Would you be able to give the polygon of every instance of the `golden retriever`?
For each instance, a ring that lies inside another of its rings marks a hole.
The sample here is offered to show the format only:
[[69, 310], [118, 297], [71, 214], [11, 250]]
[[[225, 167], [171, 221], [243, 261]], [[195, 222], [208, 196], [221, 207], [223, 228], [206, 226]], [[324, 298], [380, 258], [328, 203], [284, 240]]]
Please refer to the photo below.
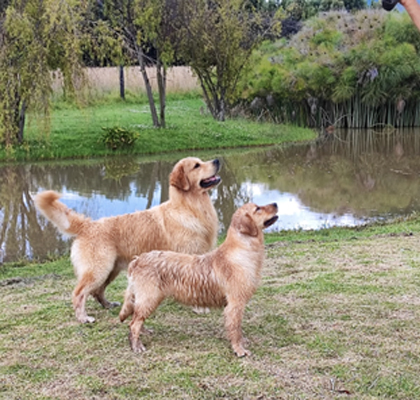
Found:
[[276, 203], [260, 207], [251, 203], [244, 205], [235, 212], [224, 243], [218, 248], [204, 255], [192, 255], [176, 253], [171, 251], [154, 251], [135, 257], [128, 267], [128, 284], [123, 305], [119, 315], [121, 322], [134, 313], [131, 323], [129, 339], [133, 352], [143, 352], [145, 348], [138, 336], [144, 330], [143, 323], [166, 297], [172, 297], [183, 304], [201, 307], [224, 307], [225, 328], [233, 349], [237, 356], [242, 357], [251, 353], [244, 348], [241, 327], [244, 309], [248, 301], [254, 293], [259, 283], [264, 257], [263, 229], [276, 222], [278, 208]]
[[194, 254], [202, 254], [216, 247], [218, 228], [217, 214], [208, 194], [209, 189], [220, 183], [220, 177], [216, 175], [220, 168], [219, 159], [204, 162], [197, 158], [190, 157], [180, 160], [174, 167], [170, 175], [169, 200], [151, 209], [118, 216], [104, 218], [94, 221], [70, 209], [58, 200], [60, 195], [53, 191], [47, 191], [37, 194], [34, 199], [36, 208], [64, 234], [76, 236], [71, 249], [71, 259], [78, 282], [72, 297], [76, 317], [81, 323], [94, 322], [94, 318], [87, 315], [85, 308], [86, 299], [91, 294], [105, 309], [118, 305], [107, 300], [104, 293], [107, 285], [115, 279], [121, 270], [125, 269], [134, 256], [152, 250], [169, 250]]

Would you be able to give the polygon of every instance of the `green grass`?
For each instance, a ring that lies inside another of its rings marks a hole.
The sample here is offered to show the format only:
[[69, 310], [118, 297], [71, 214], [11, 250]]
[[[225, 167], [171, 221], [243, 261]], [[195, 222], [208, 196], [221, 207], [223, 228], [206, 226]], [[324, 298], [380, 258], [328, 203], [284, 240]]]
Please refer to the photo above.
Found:
[[349, 240], [365, 237], [370, 237], [376, 235], [410, 235], [414, 233], [420, 233], [420, 216], [414, 213], [407, 217], [401, 217], [386, 221], [379, 221], [369, 223], [355, 227], [341, 227], [325, 228], [317, 230], [285, 230], [266, 235], [266, 242], [269, 243], [281, 241], [309, 241], [313, 240], [322, 241]]
[[[47, 135], [48, 128], [35, 118], [30, 118], [25, 132], [25, 144], [11, 149], [0, 149], [0, 161], [17, 160], [31, 160], [98, 157], [114, 154], [153, 154], [186, 150], [191, 150], [256, 146], [310, 140], [315, 137], [315, 133], [307, 129], [290, 126], [255, 122], [243, 119], [231, 119], [224, 122], [215, 121], [208, 113], [202, 115], [199, 110], [205, 105], [199, 97], [186, 96], [182, 98], [178, 96], [168, 100], [166, 111], [167, 128], [163, 129], [156, 129], [152, 125], [148, 103], [131, 101], [125, 102], [117, 100], [89, 105], [82, 108], [58, 102], [52, 112], [49, 128], [49, 134]], [[107, 148], [100, 140], [104, 127], [119, 127], [136, 131], [140, 136], [132, 148], [115, 151]]]
[[[127, 341], [128, 325], [118, 323], [119, 308], [104, 310], [92, 300], [87, 301], [88, 313], [97, 318], [97, 323], [82, 325], [76, 322], [70, 301], [75, 280], [69, 258], [63, 257], [42, 264], [14, 263], [0, 266], [0, 358], [0, 398], [15, 399], [212, 399], [319, 399], [332, 398], [379, 399], [414, 399], [420, 397], [420, 349], [418, 335], [420, 328], [420, 219], [414, 215], [410, 218], [356, 228], [332, 228], [327, 231], [303, 231], [266, 235], [266, 258], [261, 285], [248, 305], [244, 316], [243, 329], [253, 356], [243, 359], [235, 358], [224, 334], [222, 311], [216, 310], [204, 315], [194, 315], [190, 309], [167, 299], [145, 323], [155, 331], [144, 339], [148, 352], [138, 355], [132, 354]], [[121, 301], [126, 284], [124, 273], [107, 290], [109, 299]]]

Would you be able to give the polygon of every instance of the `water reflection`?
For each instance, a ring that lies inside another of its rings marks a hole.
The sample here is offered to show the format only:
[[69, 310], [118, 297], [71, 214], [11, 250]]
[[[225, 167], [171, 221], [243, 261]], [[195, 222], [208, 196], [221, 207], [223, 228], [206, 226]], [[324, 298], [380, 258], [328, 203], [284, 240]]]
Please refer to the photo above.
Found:
[[[356, 225], [372, 218], [385, 218], [391, 215], [405, 215], [420, 209], [420, 180], [419, 176], [420, 132], [406, 130], [397, 132], [360, 131], [346, 132], [323, 138], [313, 143], [302, 145], [240, 150], [221, 152], [193, 153], [204, 159], [220, 157], [224, 163], [221, 173], [223, 183], [212, 193], [222, 231], [229, 225], [231, 216], [235, 209], [249, 200], [261, 204], [276, 201], [279, 205], [279, 221], [272, 229], [318, 228], [339, 225]], [[77, 162], [73, 161], [62, 162], [10, 165], [0, 167], [0, 262], [26, 258], [44, 259], [51, 254], [60, 254], [67, 251], [69, 244], [52, 226], [36, 213], [31, 195], [41, 190], [52, 189], [63, 193], [63, 202], [80, 212], [87, 214], [94, 219], [150, 208], [168, 199], [169, 174], [175, 162], [188, 154], [178, 154], [153, 160], [139, 157], [112, 158], [103, 160]]]

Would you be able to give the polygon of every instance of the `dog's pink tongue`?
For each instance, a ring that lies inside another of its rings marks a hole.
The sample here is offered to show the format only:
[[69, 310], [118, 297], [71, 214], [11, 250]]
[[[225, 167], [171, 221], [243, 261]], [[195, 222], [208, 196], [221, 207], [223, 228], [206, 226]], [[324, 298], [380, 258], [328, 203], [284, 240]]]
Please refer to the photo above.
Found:
[[216, 176], [212, 176], [214, 177], [211, 177], [207, 179], [204, 180], [204, 182], [209, 183], [215, 181], [217, 181], [217, 177]]

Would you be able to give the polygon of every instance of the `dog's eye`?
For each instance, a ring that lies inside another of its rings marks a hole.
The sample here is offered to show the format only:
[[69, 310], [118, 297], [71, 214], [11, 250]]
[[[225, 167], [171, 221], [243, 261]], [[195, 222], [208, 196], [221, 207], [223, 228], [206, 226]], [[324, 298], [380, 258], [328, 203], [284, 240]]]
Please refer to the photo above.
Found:
[[197, 162], [194, 167], [194, 169], [201, 167], [200, 166], [199, 162], [198, 164]]
[[257, 212], [261, 210], [261, 209], [258, 205], [255, 210], [255, 212]]

